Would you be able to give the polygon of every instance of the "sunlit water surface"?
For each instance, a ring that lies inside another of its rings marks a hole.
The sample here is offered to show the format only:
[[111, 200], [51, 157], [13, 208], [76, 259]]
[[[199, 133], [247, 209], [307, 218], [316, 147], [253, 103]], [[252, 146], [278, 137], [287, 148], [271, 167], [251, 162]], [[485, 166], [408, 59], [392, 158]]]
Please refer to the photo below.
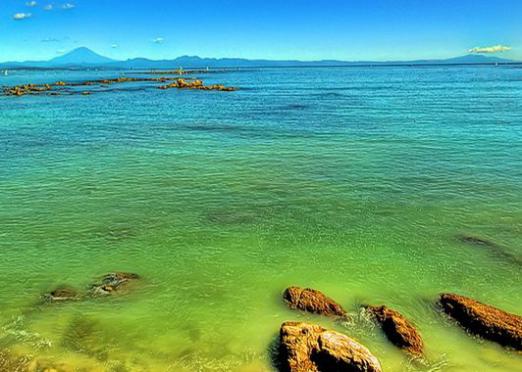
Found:
[[[114, 91], [83, 96], [0, 98], [0, 306], [0, 348], [89, 371], [272, 371], [271, 351], [281, 323], [286, 320], [307, 320], [344, 332], [365, 344], [380, 360], [386, 371], [512, 371], [522, 369], [522, 357], [493, 344], [472, 338], [440, 314], [435, 304], [438, 293], [450, 291], [470, 296], [512, 312], [522, 314], [522, 69], [513, 67], [362, 67], [354, 68], [268, 69], [201, 76], [208, 82], [242, 87], [239, 92], [161, 91], [150, 85], [134, 84], [110, 87]], [[417, 324], [426, 342], [426, 362], [413, 364], [358, 313], [361, 303], [386, 304], [402, 312]], [[106, 272], [125, 271], [138, 273], [144, 278], [129, 294], [56, 305], [41, 305], [41, 295], [64, 283], [84, 290]], [[326, 292], [351, 311], [355, 320], [349, 325], [288, 310], [280, 297], [288, 285], [310, 286]], [[117, 72], [51, 72], [14, 72], [0, 80], [0, 85], [119, 76]], [[465, 235], [491, 240], [496, 247], [466, 244], [458, 238]]]

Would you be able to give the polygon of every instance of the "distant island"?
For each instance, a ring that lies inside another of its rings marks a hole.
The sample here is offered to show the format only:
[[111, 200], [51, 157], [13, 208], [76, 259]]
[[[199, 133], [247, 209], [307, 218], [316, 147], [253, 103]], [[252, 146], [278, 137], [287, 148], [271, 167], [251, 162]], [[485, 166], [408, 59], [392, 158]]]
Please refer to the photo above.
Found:
[[353, 61], [323, 60], [317, 61], [246, 59], [236, 58], [203, 58], [195, 56], [184, 56], [169, 60], [153, 60], [145, 58], [136, 58], [123, 61], [114, 60], [96, 53], [88, 48], [81, 47], [59, 57], [46, 61], [0, 62], [0, 69], [13, 69], [32, 68], [36, 69], [67, 68], [95, 68], [118, 69], [167, 69], [175, 67], [192, 68], [245, 68], [268, 67], [326, 67], [382, 65], [392, 66], [413, 65], [450, 65], [473, 64], [512, 64], [521, 62], [497, 57], [473, 54], [452, 58], [444, 59], [402, 61]]

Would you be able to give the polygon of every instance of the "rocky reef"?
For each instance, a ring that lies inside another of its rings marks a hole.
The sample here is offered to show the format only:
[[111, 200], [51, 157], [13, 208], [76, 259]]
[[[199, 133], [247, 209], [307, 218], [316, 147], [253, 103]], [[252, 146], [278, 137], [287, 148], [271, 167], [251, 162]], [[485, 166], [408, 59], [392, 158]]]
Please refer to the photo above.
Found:
[[347, 313], [339, 304], [318, 290], [308, 288], [290, 287], [284, 291], [283, 296], [285, 301], [291, 309], [294, 309], [327, 316], [332, 316], [345, 317]]
[[4, 95], [9, 96], [15, 96], [34, 95], [41, 94], [52, 90], [52, 86], [48, 84], [39, 85], [35, 84], [24, 84], [26, 85], [21, 85], [10, 87], [4, 88]]
[[65, 285], [63, 285], [44, 295], [44, 299], [48, 302], [57, 302], [72, 301], [79, 300], [81, 297], [75, 288]]
[[365, 347], [349, 337], [334, 331], [328, 330], [320, 326], [301, 322], [286, 322], [281, 325], [279, 339], [280, 345], [279, 356], [280, 370], [287, 372], [326, 372], [345, 371], [378, 372], [382, 370], [379, 362], [375, 356]]
[[90, 291], [90, 295], [96, 297], [101, 296], [105, 296], [113, 294], [128, 289], [129, 285], [141, 278], [138, 274], [121, 272], [116, 272], [114, 273], [110, 273], [103, 276], [100, 282], [92, 285]]
[[489, 305], [484, 304], [473, 299], [455, 294], [441, 294], [439, 300], [444, 312], [454, 319], [464, 328], [469, 332], [483, 338], [517, 350], [522, 350], [522, 317], [517, 315], [506, 312]]
[[424, 343], [419, 332], [413, 324], [401, 314], [398, 312], [385, 306], [366, 306], [366, 310], [372, 315], [372, 317], [380, 326], [390, 342], [414, 356], [423, 356]]
[[46, 95], [55, 96], [63, 94], [74, 95], [89, 95], [94, 92], [91, 90], [77, 90], [72, 88], [83, 87], [98, 87], [97, 92], [103, 92], [103, 88], [114, 84], [135, 83], [163, 83], [158, 88], [162, 90], [173, 89], [193, 89], [209, 91], [211, 90], [227, 92], [236, 91], [238, 88], [228, 87], [220, 84], [206, 85], [199, 79], [190, 80], [186, 79], [167, 77], [151, 77], [147, 78], [127, 77], [122, 76], [117, 78], [84, 81], [80, 82], [70, 82], [58, 81], [52, 84], [26, 84], [2, 88], [4, 96], [12, 96], [19, 97], [27, 95]]
[[127, 293], [131, 288], [133, 283], [137, 282], [141, 278], [139, 274], [124, 272], [113, 272], [102, 276], [99, 281], [90, 285], [87, 291], [81, 293], [71, 286], [67, 285], [62, 285], [57, 287], [53, 290], [43, 295], [44, 302], [49, 303], [60, 303], [72, 301], [84, 300], [88, 298], [108, 296], [118, 293]]
[[163, 90], [176, 88], [179, 89], [186, 89], [207, 90], [228, 91], [228, 92], [237, 90], [237, 88], [229, 87], [222, 85], [218, 84], [205, 86], [202, 80], [197, 79], [190, 81], [185, 80], [187, 79], [181, 79], [181, 78], [170, 84], [160, 86], [159, 89]]

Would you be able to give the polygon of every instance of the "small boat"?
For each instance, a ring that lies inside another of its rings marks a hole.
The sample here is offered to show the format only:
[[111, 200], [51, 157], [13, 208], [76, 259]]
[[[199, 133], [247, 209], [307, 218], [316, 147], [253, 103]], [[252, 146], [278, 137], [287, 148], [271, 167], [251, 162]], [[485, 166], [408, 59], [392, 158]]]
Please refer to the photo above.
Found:
[[4, 76], [8, 76], [8, 70], [6, 70], [8, 69], [4, 70], [3, 74]]

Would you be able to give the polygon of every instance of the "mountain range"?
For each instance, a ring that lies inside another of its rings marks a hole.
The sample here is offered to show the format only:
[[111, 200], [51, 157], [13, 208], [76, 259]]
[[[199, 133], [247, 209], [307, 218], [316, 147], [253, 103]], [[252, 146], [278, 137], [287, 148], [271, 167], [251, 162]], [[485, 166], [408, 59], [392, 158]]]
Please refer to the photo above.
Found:
[[381, 62], [371, 61], [346, 61], [332, 60], [310, 61], [288, 60], [268, 60], [258, 59], [254, 60], [237, 58], [202, 58], [195, 56], [184, 56], [169, 60], [153, 60], [145, 58], [137, 58], [125, 60], [114, 60], [103, 56], [85, 47], [81, 47], [59, 57], [46, 61], [4, 62], [0, 64], [0, 69], [31, 68], [96, 68], [119, 69], [172, 69], [181, 67], [186, 68], [220, 68], [275, 67], [334, 66], [380, 65], [425, 65], [448, 64], [493, 64], [518, 63], [512, 60], [491, 56], [472, 54], [454, 58], [434, 60], [394, 61]]

